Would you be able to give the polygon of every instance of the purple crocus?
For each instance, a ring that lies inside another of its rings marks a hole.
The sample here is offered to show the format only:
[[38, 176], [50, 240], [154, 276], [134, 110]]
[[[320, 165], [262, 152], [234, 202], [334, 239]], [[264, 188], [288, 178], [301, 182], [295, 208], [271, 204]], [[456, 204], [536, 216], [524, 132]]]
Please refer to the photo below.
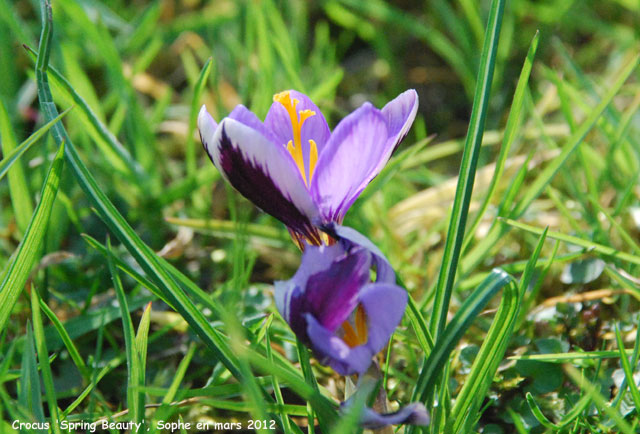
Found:
[[[308, 246], [304, 250], [300, 267], [291, 280], [275, 282], [275, 295], [277, 308], [299, 339], [309, 346], [321, 363], [330, 366], [341, 375], [361, 374], [369, 368], [373, 357], [384, 347], [403, 316], [407, 301], [406, 291], [395, 284], [395, 274], [386, 259], [374, 245], [363, 236], [352, 229], [331, 224], [324, 228], [339, 242], [332, 245]], [[371, 283], [371, 269], [376, 269], [376, 281]]]
[[240, 104], [218, 125], [203, 105], [198, 118], [198, 127], [203, 145], [213, 163], [234, 188], [264, 211], [285, 223], [301, 248], [306, 243], [319, 245], [329, 241], [317, 227], [330, 222], [341, 223], [348, 209], [368, 184], [382, 169], [413, 123], [418, 107], [417, 92], [408, 89], [379, 110], [367, 102], [342, 120], [331, 133], [323, 114], [305, 94], [292, 90], [277, 93], [264, 121]]

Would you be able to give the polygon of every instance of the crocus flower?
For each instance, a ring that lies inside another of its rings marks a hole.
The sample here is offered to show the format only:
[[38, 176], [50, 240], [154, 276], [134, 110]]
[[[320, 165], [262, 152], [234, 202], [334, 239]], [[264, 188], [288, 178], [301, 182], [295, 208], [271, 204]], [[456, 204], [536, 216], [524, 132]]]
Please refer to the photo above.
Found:
[[277, 93], [264, 122], [242, 105], [238, 106], [218, 125], [203, 105], [198, 118], [198, 127], [203, 145], [213, 163], [233, 187], [264, 211], [285, 223], [300, 246], [305, 242], [318, 246], [327, 240], [317, 226], [331, 222], [341, 223], [348, 209], [368, 184], [382, 169], [413, 123], [418, 108], [418, 98], [415, 90], [407, 90], [379, 110], [369, 103], [364, 104], [341, 121], [331, 133], [323, 114], [305, 94], [292, 90]]
[[[361, 374], [369, 368], [373, 357], [385, 346], [401, 319], [407, 303], [407, 292], [395, 284], [395, 274], [386, 259], [374, 245], [363, 236], [352, 229], [331, 224], [324, 228], [339, 242], [332, 245], [308, 246], [304, 249], [300, 267], [291, 280], [275, 282], [275, 295], [277, 308], [299, 339], [309, 346], [321, 363], [330, 366], [341, 375]], [[376, 271], [376, 281], [371, 283], [371, 271], [374, 266]]]

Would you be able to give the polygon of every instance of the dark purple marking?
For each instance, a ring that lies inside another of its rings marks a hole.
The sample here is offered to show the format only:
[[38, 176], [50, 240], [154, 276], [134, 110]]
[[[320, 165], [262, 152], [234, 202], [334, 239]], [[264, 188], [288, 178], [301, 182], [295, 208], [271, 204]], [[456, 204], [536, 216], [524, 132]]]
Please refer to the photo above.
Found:
[[309, 220], [289, 199], [285, 197], [264, 168], [251, 161], [246, 160], [240, 150], [232, 144], [231, 140], [227, 134], [223, 125], [219, 144], [221, 169], [235, 189], [265, 212], [281, 221], [287, 226], [316, 244], [321, 244], [319, 233]]

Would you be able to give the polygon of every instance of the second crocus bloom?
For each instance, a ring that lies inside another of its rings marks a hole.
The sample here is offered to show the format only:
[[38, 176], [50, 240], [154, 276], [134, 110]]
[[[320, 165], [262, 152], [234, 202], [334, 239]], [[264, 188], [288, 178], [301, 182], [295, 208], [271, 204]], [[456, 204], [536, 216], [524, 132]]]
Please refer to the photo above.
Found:
[[[338, 231], [330, 231], [339, 241], [334, 245], [308, 246], [304, 251], [300, 267], [292, 279], [275, 283], [275, 295], [277, 307], [298, 338], [310, 347], [320, 362], [331, 367], [341, 375], [361, 374], [368, 369], [374, 356], [384, 347], [401, 320], [407, 303], [407, 292], [395, 284], [395, 275], [387, 261], [371, 243], [352, 229], [334, 226]], [[370, 275], [373, 268], [376, 272], [376, 280], [372, 283]]]
[[348, 209], [368, 184], [382, 169], [395, 149], [408, 132], [415, 118], [418, 106], [418, 98], [414, 89], [406, 91], [379, 110], [367, 102], [342, 120], [331, 133], [323, 114], [305, 94], [292, 90], [277, 94], [264, 122], [241, 104], [218, 124], [203, 106], [198, 117], [198, 126], [202, 142], [211, 160], [229, 182], [243, 195], [264, 211], [285, 223], [300, 246], [305, 244], [320, 245], [327, 240], [317, 227], [332, 222], [341, 223]]

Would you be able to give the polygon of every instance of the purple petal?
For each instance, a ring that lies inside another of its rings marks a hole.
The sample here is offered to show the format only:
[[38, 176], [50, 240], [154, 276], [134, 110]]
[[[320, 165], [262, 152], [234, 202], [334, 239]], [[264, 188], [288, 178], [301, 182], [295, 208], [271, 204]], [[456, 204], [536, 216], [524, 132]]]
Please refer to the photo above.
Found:
[[225, 118], [216, 130], [212, 140], [205, 140], [205, 145], [210, 157], [225, 178], [244, 196], [265, 212], [280, 220], [293, 230], [309, 238], [320, 242], [316, 230], [311, 222], [317, 220], [318, 212], [293, 161], [286, 150], [270, 141], [258, 131], [233, 119]]
[[[206, 152], [208, 147], [208, 143], [212, 143], [213, 137], [218, 125], [211, 115], [208, 112], [205, 105], [202, 105], [198, 117], [198, 128], [200, 135], [201, 141]], [[208, 153], [209, 157], [211, 158], [210, 154]]]
[[292, 279], [296, 285], [305, 288], [310, 276], [321, 271], [327, 270], [338, 257], [345, 255], [346, 251], [342, 245], [338, 244], [334, 244], [329, 246], [325, 245], [316, 246], [310, 245], [306, 245], [302, 254], [302, 259], [299, 267]]
[[321, 214], [325, 221], [341, 221], [349, 207], [375, 175], [374, 171], [380, 164], [381, 160], [384, 156], [388, 135], [387, 121], [381, 112], [369, 103], [365, 104], [342, 120], [335, 129], [319, 158], [311, 185], [312, 196], [320, 208]]
[[422, 403], [412, 403], [393, 413], [380, 414], [369, 408], [365, 408], [361, 416], [361, 425], [367, 429], [378, 429], [386, 426], [403, 424], [420, 425], [425, 426], [429, 424], [430, 420], [429, 414]]
[[278, 144], [278, 141], [276, 137], [263, 123], [257, 116], [243, 105], [240, 104], [235, 107], [229, 115], [228, 118], [233, 119], [251, 128], [260, 132], [268, 139], [273, 143]]
[[349, 227], [340, 225], [334, 222], [322, 226], [322, 230], [326, 232], [332, 237], [339, 240], [345, 250], [349, 250], [355, 246], [359, 246], [363, 247], [373, 254], [373, 258], [376, 268], [376, 282], [381, 283], [386, 283], [395, 284], [396, 280], [395, 273], [388, 260], [378, 247], [367, 238], [354, 229]]
[[322, 364], [328, 365], [340, 375], [351, 375], [365, 372], [371, 364], [373, 355], [365, 345], [352, 348], [348, 346], [345, 342], [324, 327], [310, 314], [306, 314], [307, 328], [307, 333], [311, 342], [312, 349]]
[[347, 319], [357, 306], [359, 290], [369, 282], [369, 272], [371, 264], [371, 255], [362, 249], [352, 253], [332, 263], [329, 269], [317, 273], [310, 276], [305, 289], [304, 296], [310, 313], [317, 319], [322, 326], [331, 332], [335, 332], [338, 327]]
[[[381, 111], [386, 119], [389, 132], [389, 141], [387, 145], [387, 150], [389, 153], [387, 160], [407, 134], [416, 116], [418, 105], [418, 95], [414, 89], [409, 89], [401, 94], [393, 100], [386, 104]], [[378, 173], [382, 168], [380, 166]]]
[[[322, 113], [319, 109], [306, 95], [294, 90], [290, 90], [290, 97], [299, 101], [296, 107], [296, 111], [309, 110], [315, 112], [315, 115], [310, 117], [304, 121], [301, 130], [301, 143], [305, 168], [309, 169], [309, 140], [313, 140], [316, 144], [319, 156], [322, 151], [331, 134], [327, 123]], [[290, 117], [286, 109], [278, 102], [274, 102], [270, 108], [265, 119], [265, 126], [270, 130], [278, 144], [286, 145], [290, 140], [293, 141], [293, 132]], [[306, 175], [308, 180], [308, 172]]]
[[406, 307], [408, 297], [406, 291], [400, 287], [395, 285], [376, 283], [368, 285], [361, 290], [359, 300], [363, 307], [366, 313], [367, 323], [367, 340], [366, 345], [372, 354], [377, 354], [387, 343], [390, 337], [400, 323]]
[[274, 287], [276, 306], [281, 315], [289, 325], [296, 336], [304, 342], [308, 343], [307, 330], [307, 324], [304, 316], [305, 310], [305, 304], [302, 291], [299, 286], [296, 285], [292, 279], [288, 281], [275, 281]]

